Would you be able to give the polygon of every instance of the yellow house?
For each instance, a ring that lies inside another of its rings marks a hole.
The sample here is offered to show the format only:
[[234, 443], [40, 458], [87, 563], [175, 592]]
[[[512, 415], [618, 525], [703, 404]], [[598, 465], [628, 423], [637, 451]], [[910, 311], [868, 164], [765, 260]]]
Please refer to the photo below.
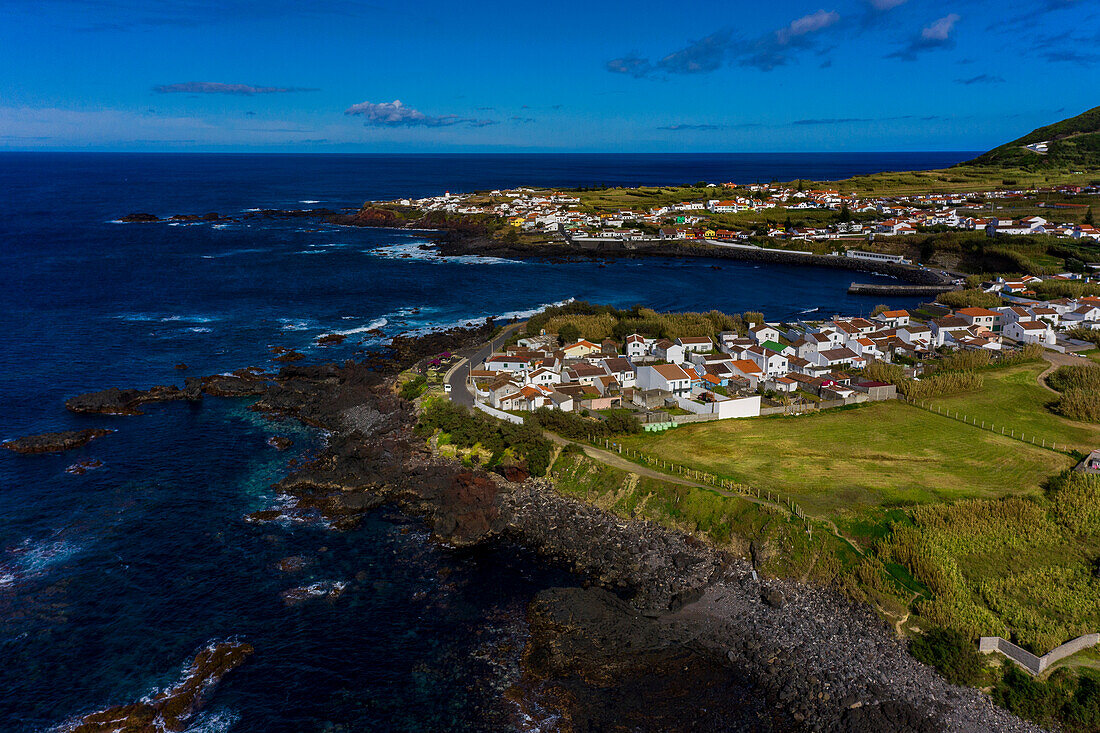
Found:
[[574, 358], [587, 356], [592, 353], [600, 350], [600, 346], [583, 339], [575, 343], [567, 345], [563, 349], [565, 356]]
[[515, 227], [521, 227], [525, 221], [525, 217], [521, 216], [509, 218], [509, 224]]
[[712, 229], [708, 229], [704, 231], [704, 238], [711, 239], [716, 238], [716, 232]]

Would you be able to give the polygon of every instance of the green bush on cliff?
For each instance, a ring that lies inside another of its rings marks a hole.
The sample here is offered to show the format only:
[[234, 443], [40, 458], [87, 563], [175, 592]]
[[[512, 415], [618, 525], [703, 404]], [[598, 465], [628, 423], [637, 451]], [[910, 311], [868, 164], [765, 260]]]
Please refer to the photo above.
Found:
[[950, 629], [934, 628], [923, 635], [913, 639], [910, 644], [910, 651], [918, 660], [936, 668], [951, 684], [966, 685], [974, 684], [980, 676], [982, 667], [981, 660], [973, 642], [962, 633]]
[[450, 443], [461, 448], [467, 448], [479, 445], [492, 453], [497, 461], [509, 448], [516, 456], [524, 459], [530, 472], [538, 477], [546, 474], [552, 452], [552, 445], [533, 424], [516, 425], [499, 421], [480, 413], [473, 413], [447, 400], [437, 399], [426, 403], [416, 429], [418, 435], [428, 437], [438, 430], [448, 434]]
[[604, 420], [586, 418], [578, 414], [545, 408], [541, 408], [527, 416], [527, 422], [539, 428], [553, 432], [564, 437], [576, 440], [586, 440], [591, 437], [605, 437], [616, 435], [640, 433], [642, 429], [641, 424], [636, 417], [630, 414], [617, 412], [611, 414]]

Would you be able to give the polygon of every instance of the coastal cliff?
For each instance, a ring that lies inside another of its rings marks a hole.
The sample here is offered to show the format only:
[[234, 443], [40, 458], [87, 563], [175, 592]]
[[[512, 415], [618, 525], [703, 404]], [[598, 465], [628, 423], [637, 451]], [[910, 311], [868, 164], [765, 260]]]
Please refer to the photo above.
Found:
[[[977, 690], [953, 687], [911, 657], [886, 625], [869, 610], [830, 590], [787, 581], [756, 579], [750, 563], [690, 536], [647, 521], [624, 519], [558, 493], [551, 481], [513, 472], [509, 478], [438, 457], [414, 431], [417, 418], [413, 404], [395, 396], [389, 382], [395, 371], [443, 348], [458, 350], [484, 341], [488, 328], [398, 340], [392, 359], [285, 367], [273, 374], [251, 369], [199, 381], [206, 396], [257, 396], [252, 409], [271, 416], [294, 418], [329, 432], [327, 448], [279, 482], [280, 507], [252, 513], [246, 520], [261, 523], [286, 517], [323, 519], [336, 531], [357, 526], [364, 515], [387, 503], [423, 519], [438, 542], [460, 549], [492, 543], [517, 543], [582, 574], [590, 588], [546, 590], [533, 601], [527, 614], [531, 632], [523, 656], [523, 675], [508, 694], [528, 715], [554, 717], [564, 730], [588, 730], [628, 723], [639, 729], [891, 731], [1029, 731], [1037, 729], [996, 708]], [[161, 388], [148, 396], [127, 392], [122, 400], [85, 396], [69, 404], [131, 408], [157, 397], [196, 398]]]

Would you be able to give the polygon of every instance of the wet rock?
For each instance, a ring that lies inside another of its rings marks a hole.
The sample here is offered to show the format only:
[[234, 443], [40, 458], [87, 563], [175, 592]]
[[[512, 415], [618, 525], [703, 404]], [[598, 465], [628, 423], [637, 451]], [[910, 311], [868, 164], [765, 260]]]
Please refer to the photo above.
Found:
[[342, 581], [332, 581], [326, 580], [313, 583], [284, 591], [281, 596], [286, 606], [296, 606], [313, 599], [323, 599], [332, 602], [342, 595], [346, 587], [346, 583]]
[[83, 475], [88, 471], [97, 469], [103, 466], [103, 462], [97, 459], [86, 459], [68, 466], [65, 470], [66, 473], [72, 475]]
[[331, 334], [324, 334], [316, 338], [316, 345], [323, 346], [337, 345], [342, 343], [346, 340], [347, 336], [343, 334], [329, 333]]
[[119, 221], [127, 223], [152, 223], [162, 221], [159, 217], [155, 215], [147, 213], [131, 213], [120, 218]]
[[743, 730], [772, 731], [767, 715], [750, 715], [749, 706], [758, 703], [747, 696], [743, 681], [720, 660], [677, 640], [656, 620], [641, 615], [630, 605], [602, 588], [555, 588], [540, 592], [528, 608], [530, 634], [523, 653], [523, 676], [511, 695], [521, 706], [541, 709], [540, 719], [557, 718], [559, 730], [626, 730], [649, 731], [680, 730], [717, 731]]
[[195, 713], [212, 693], [216, 685], [224, 676], [244, 662], [254, 651], [250, 644], [238, 642], [220, 642], [208, 646], [198, 653], [175, 685], [135, 703], [116, 706], [83, 717], [65, 726], [64, 730], [74, 733], [146, 733], [153, 731], [184, 731]]
[[298, 361], [304, 359], [304, 354], [291, 349], [292, 350], [287, 350], [274, 357], [274, 361], [285, 362], [289, 362]]
[[293, 446], [293, 440], [288, 437], [275, 435], [268, 438], [266, 442], [270, 446], [278, 450], [283, 451]]
[[184, 371], [188, 369], [189, 368], [187, 364], [180, 362], [182, 363], [177, 363], [174, 368], [180, 371]]
[[34, 454], [60, 452], [81, 447], [95, 439], [110, 434], [113, 430], [103, 429], [86, 429], [38, 434], [3, 442], [3, 448], [22, 454]]
[[287, 573], [296, 573], [302, 571], [307, 564], [307, 560], [302, 556], [291, 556], [281, 559], [276, 563], [276, 567], [279, 571]]

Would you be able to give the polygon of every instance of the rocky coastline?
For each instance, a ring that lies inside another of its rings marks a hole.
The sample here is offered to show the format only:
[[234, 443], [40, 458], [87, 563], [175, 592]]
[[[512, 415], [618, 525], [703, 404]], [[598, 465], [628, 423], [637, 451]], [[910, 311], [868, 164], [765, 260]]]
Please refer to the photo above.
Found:
[[283, 498], [278, 507], [250, 514], [245, 520], [262, 523], [288, 517], [322, 519], [336, 531], [356, 526], [365, 514], [386, 503], [423, 519], [435, 540], [461, 551], [488, 543], [519, 543], [582, 574], [588, 587], [547, 590], [537, 596], [527, 612], [531, 632], [523, 657], [523, 677], [508, 694], [527, 715], [554, 717], [560, 730], [633, 729], [637, 730], [1032, 731], [1038, 729], [997, 708], [978, 690], [954, 687], [911, 657], [882, 620], [831, 590], [786, 581], [757, 579], [750, 563], [686, 535], [643, 520], [628, 521], [558, 494], [550, 482], [512, 468], [505, 476], [440, 458], [414, 432], [416, 408], [392, 392], [393, 373], [441, 350], [460, 351], [485, 341], [493, 327], [487, 326], [395, 340], [390, 356], [341, 364], [288, 365], [273, 373], [254, 368], [190, 381], [185, 389], [110, 390], [69, 400], [70, 409], [136, 414], [137, 406], [162, 399], [200, 399], [205, 396], [257, 398], [251, 408], [274, 418], [292, 418], [328, 432], [327, 448], [275, 484]]
[[937, 270], [887, 262], [875, 262], [850, 258], [761, 249], [725, 247], [681, 240], [664, 240], [657, 242], [629, 242], [609, 241], [583, 245], [564, 240], [532, 246], [493, 237], [485, 227], [474, 222], [456, 221], [439, 221], [427, 218], [403, 219], [392, 209], [368, 206], [356, 211], [335, 211], [330, 209], [266, 210], [246, 213], [236, 217], [224, 217], [216, 213], [175, 215], [165, 218], [145, 213], [133, 213], [119, 218], [123, 223], [212, 223], [261, 219], [288, 219], [311, 218], [336, 225], [422, 231], [432, 242], [432, 249], [442, 256], [464, 256], [473, 255], [514, 259], [594, 258], [598, 259], [655, 257], [676, 258], [704, 258], [838, 269], [859, 273], [887, 275], [918, 286], [941, 286], [945, 289], [954, 289], [953, 279]]

